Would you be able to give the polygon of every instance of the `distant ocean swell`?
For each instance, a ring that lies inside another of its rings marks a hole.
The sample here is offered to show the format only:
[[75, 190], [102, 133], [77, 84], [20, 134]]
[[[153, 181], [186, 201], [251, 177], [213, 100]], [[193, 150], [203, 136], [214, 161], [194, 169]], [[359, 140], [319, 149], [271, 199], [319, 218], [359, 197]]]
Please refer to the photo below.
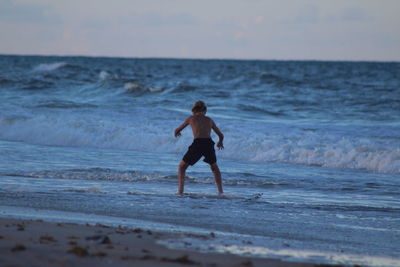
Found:
[[[61, 62], [35, 65], [30, 72], [30, 78], [23, 78], [19, 77], [14, 80], [0, 78], [0, 82], [9, 85], [15, 85], [21, 89], [32, 90], [53, 89], [61, 86], [62, 91], [66, 89], [64, 83], [68, 81], [73, 86], [82, 86], [81, 91], [74, 91], [75, 96], [80, 93], [89, 101], [92, 96], [95, 100], [100, 98], [125, 94], [136, 97], [152, 94], [161, 94], [166, 97], [165, 101], [176, 95], [187, 97], [191, 93], [224, 100], [238, 97], [238, 101], [235, 105], [235, 110], [251, 115], [255, 114], [281, 118], [302, 119], [326, 117], [327, 119], [362, 120], [366, 119], [375, 122], [390, 122], [397, 121], [396, 110], [400, 109], [396, 80], [395, 71], [380, 73], [382, 81], [376, 83], [373, 79], [378, 73], [368, 70], [358, 73], [353, 78], [334, 66], [325, 73], [292, 75], [286, 72], [277, 74], [265, 72], [261, 70], [244, 72], [232, 67], [217, 71], [213, 69], [205, 73], [203, 68], [199, 70], [199, 78], [183, 75], [179, 72], [164, 69], [165, 73], [157, 74], [139, 68], [140, 72], [128, 72], [129, 68], [120, 67], [115, 70], [111, 70], [95, 65], [89, 67], [75, 63]], [[183, 67], [179, 65], [174, 68], [182, 69]], [[178, 77], [170, 77], [171, 74]]]

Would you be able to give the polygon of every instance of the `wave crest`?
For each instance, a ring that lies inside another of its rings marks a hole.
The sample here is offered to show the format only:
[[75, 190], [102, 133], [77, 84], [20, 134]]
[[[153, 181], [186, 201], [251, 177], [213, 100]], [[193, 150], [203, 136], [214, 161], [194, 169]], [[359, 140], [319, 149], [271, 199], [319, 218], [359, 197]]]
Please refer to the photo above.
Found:
[[33, 72], [50, 72], [58, 69], [63, 67], [67, 65], [67, 63], [65, 62], [57, 62], [55, 63], [48, 63], [40, 64], [33, 68]]
[[[398, 144], [399, 140], [391, 137], [387, 139], [370, 137], [361, 138], [330, 129], [320, 129], [316, 128], [312, 130], [283, 126], [267, 131], [249, 126], [241, 128], [232, 126], [223, 128], [225, 136], [225, 150], [217, 156], [251, 162], [275, 162], [290, 163], [335, 168], [355, 169], [381, 173], [400, 173], [400, 150]], [[0, 117], [0, 139], [11, 141], [22, 141], [35, 144], [61, 146], [124, 149], [150, 152], [171, 153], [184, 153], [191, 141], [191, 136], [189, 132], [179, 139], [175, 139], [171, 132], [176, 126], [176, 122], [155, 111], [154, 116], [158, 116], [156, 120], [138, 116], [132, 121], [132, 114], [123, 119], [120, 114], [108, 118], [93, 116], [80, 117], [79, 110], [74, 109], [60, 118], [56, 115], [51, 115], [31, 117], [27, 116], [20, 117], [13, 115]], [[368, 132], [366, 136], [372, 136]], [[248, 131], [252, 127], [252, 132]]]

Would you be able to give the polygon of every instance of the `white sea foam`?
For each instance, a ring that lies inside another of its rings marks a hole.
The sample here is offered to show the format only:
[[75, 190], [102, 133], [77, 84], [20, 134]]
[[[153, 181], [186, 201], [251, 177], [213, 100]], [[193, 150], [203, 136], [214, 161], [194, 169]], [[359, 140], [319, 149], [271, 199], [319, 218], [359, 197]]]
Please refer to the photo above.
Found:
[[140, 87], [140, 86], [134, 83], [129, 82], [124, 84], [124, 89], [128, 91], [131, 90], [133, 90]]
[[101, 71], [100, 71], [99, 75], [99, 79], [100, 81], [104, 81], [112, 79], [118, 79], [120, 78], [118, 74], [111, 73], [107, 71], [103, 70]]
[[[349, 139], [341, 140], [336, 143], [324, 143], [323, 138], [311, 139], [307, 139], [311, 137], [304, 136], [302, 140], [289, 140], [275, 136], [258, 142], [254, 140], [250, 141], [242, 140], [238, 143], [235, 142], [231, 144], [235, 151], [242, 151], [242, 153], [233, 154], [230, 156], [240, 159], [246, 159], [257, 162], [271, 161], [274, 162], [283, 162], [310, 165], [334, 168], [339, 168], [362, 169], [375, 172], [386, 173], [400, 173], [400, 148], [382, 148], [378, 147], [373, 143], [369, 144], [368, 150], [364, 150], [365, 144]], [[315, 142], [307, 145], [303, 143], [311, 141]], [[246, 148], [242, 148], [245, 143], [250, 145]]]
[[[26, 172], [22, 171], [13, 173], [8, 173], [5, 175], [12, 176], [20, 177], [39, 178], [53, 178], [73, 180], [94, 180], [117, 181], [137, 182], [140, 181], [150, 181], [154, 180], [158, 181], [167, 179], [169, 178], [159, 174], [150, 174], [142, 173], [131, 171], [117, 171], [108, 169], [96, 168], [91, 168], [87, 169], [72, 169], [60, 170], [30, 171]], [[101, 191], [98, 186], [94, 186], [84, 190], [88, 192], [92, 192]]]
[[[158, 243], [174, 249], [191, 249], [208, 252], [211, 251], [221, 253], [226, 253], [238, 255], [254, 256], [258, 257], [284, 259], [287, 261], [297, 261], [335, 264], [377, 266], [398, 266], [400, 263], [400, 258], [385, 257], [365, 255], [361, 255], [342, 253], [338, 253], [326, 251], [306, 250], [285, 248], [277, 249], [272, 249], [267, 247], [265, 242], [274, 243], [274, 240], [262, 240], [264, 241], [262, 245], [255, 245], [245, 237], [242, 239], [235, 237], [233, 238], [227, 235], [223, 238], [219, 238], [220, 234], [217, 234], [217, 238], [206, 238], [184, 237], [180, 239], [161, 240]], [[282, 246], [289, 246], [285, 242]]]
[[[307, 134], [298, 130], [294, 130], [289, 133], [283, 128], [276, 129], [266, 133], [250, 131], [246, 128], [238, 130], [231, 126], [226, 128], [225, 150], [218, 153], [218, 157], [254, 162], [282, 162], [336, 168], [358, 169], [381, 173], [400, 173], [400, 148], [392, 143], [387, 144], [379, 142], [371, 137], [360, 139], [349, 136], [345, 137], [332, 131], [324, 131]], [[14, 140], [38, 144], [60, 146], [105, 148], [147, 151], [156, 151], [164, 153], [184, 153], [187, 147], [191, 142], [191, 133], [185, 132], [182, 138], [175, 139], [171, 132], [179, 123], [167, 119], [149, 122], [138, 116], [132, 121], [129, 117], [125, 118], [111, 117], [107, 120], [96, 116], [92, 117], [88, 116], [79, 118], [74, 115], [65, 115], [61, 117], [46, 115], [29, 118], [9, 120], [7, 116], [0, 118], [0, 138], [6, 140]]]
[[85, 188], [81, 188], [67, 189], [62, 191], [68, 192], [85, 193], [102, 194], [104, 194], [104, 192], [102, 191], [100, 186], [90, 186], [92, 187]]
[[47, 63], [41, 64], [37, 66], [33, 69], [33, 72], [50, 72], [63, 67], [68, 64], [65, 62], [58, 62], [54, 63], [50, 63], [46, 64]]
[[108, 72], [103, 70], [103, 72], [102, 70], [99, 74], [99, 79], [103, 81], [109, 79], [111, 76]]
[[133, 93], [138, 92], [143, 92], [147, 91], [151, 93], [158, 93], [163, 91], [163, 88], [158, 88], [148, 87], [140, 85], [130, 82], [124, 84], [124, 88], [126, 91], [127, 92]]

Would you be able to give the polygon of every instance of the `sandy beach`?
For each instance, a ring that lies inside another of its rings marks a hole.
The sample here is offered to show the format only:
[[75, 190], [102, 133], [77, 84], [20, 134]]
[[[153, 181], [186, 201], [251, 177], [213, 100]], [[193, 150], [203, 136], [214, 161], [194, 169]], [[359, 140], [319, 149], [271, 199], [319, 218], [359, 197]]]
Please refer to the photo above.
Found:
[[[68, 223], [57, 223], [41, 221], [8, 219], [0, 219], [0, 266], [7, 266], [112, 266], [218, 266], [311, 266], [313, 264], [288, 262], [272, 259], [250, 258], [227, 254], [205, 253], [170, 249], [157, 243], [161, 239], [177, 237], [184, 234], [162, 233], [136, 228], [132, 229], [123, 227], [111, 227], [103, 225], [83, 225]], [[214, 233], [210, 233], [210, 235], [198, 236], [198, 238], [213, 238]]]

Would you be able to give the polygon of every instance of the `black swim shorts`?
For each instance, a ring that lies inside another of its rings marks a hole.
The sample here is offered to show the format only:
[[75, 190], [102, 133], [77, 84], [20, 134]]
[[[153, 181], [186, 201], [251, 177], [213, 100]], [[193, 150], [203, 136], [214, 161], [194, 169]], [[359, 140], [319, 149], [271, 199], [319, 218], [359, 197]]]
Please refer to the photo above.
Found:
[[214, 144], [215, 144], [211, 138], [196, 138], [198, 139], [194, 139], [193, 143], [189, 146], [188, 150], [184, 156], [183, 159], [184, 162], [190, 165], [194, 165], [202, 156], [204, 156], [204, 160], [203, 161], [211, 165], [217, 162], [216, 157], [214, 146]]

